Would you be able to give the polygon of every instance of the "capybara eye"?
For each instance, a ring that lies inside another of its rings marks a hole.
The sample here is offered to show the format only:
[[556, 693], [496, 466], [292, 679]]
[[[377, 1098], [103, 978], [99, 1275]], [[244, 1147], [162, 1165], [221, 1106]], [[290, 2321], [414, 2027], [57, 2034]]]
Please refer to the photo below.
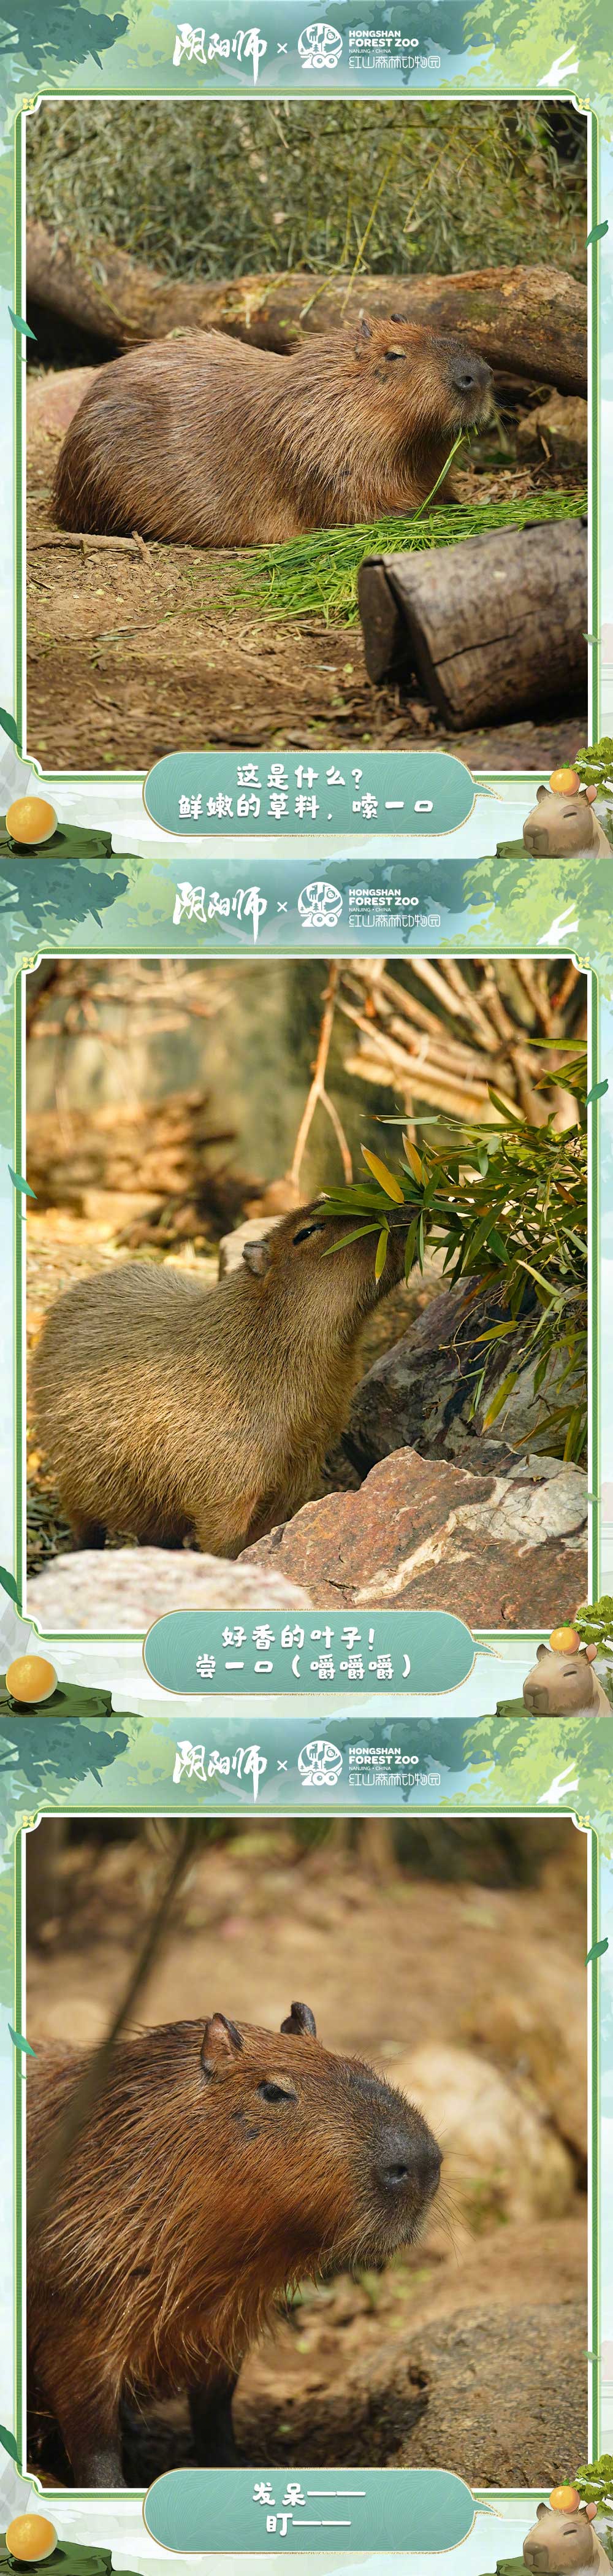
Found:
[[275, 2104], [296, 2100], [295, 2094], [272, 2081], [264, 2081], [258, 2086], [258, 2090], [265, 2101]]
[[301, 1243], [311, 1235], [321, 1230], [321, 1222], [315, 1222], [304, 1227], [298, 1230], [293, 1239], [294, 1245]]
[[405, 361], [407, 352], [404, 349], [396, 347], [391, 347], [385, 351], [385, 356], [387, 361]]

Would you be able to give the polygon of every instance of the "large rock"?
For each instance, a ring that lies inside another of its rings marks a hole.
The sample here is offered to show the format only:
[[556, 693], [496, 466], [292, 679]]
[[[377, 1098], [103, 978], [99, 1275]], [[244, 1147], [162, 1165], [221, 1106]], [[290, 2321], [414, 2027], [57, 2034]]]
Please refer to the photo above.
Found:
[[445, 1460], [420, 1458], [412, 1448], [396, 1449], [373, 1469], [357, 1492], [335, 1492], [303, 1508], [293, 1519], [244, 1551], [238, 1563], [281, 1573], [290, 1581], [304, 1584], [317, 1607], [458, 1609], [470, 1628], [551, 1628], [568, 1606], [586, 1595], [587, 1480], [580, 1469], [551, 1461], [545, 1474], [536, 1460], [516, 1462], [508, 1474], [473, 1475]]
[[261, 1609], [312, 1608], [308, 1594], [276, 1567], [261, 1569], [185, 1550], [167, 1551], [152, 1546], [82, 1551], [56, 1557], [28, 1583], [27, 1610], [45, 1632], [126, 1629], [140, 1635], [163, 1613], [184, 1608], [257, 1611]]
[[444, 2168], [455, 2212], [477, 2233], [498, 2220], [561, 2219], [571, 2207], [575, 2180], [573, 2160], [551, 2124], [534, 2087], [514, 2082], [473, 2050], [433, 2042], [394, 2062], [394, 2084], [421, 2108], [443, 2148]]
[[[504, 1336], [499, 1344], [475, 1347], [478, 1335], [503, 1319], [506, 1311], [491, 1293], [468, 1306], [469, 1282], [460, 1282], [432, 1299], [407, 1334], [376, 1360], [355, 1393], [346, 1440], [353, 1458], [364, 1468], [398, 1448], [416, 1447], [422, 1455], [452, 1457], [468, 1468], [514, 1469], [516, 1462], [515, 1442], [530, 1447], [543, 1403], [534, 1397], [533, 1365], [524, 1366], [491, 1434], [484, 1429], [484, 1416], [504, 1379], [518, 1361], [525, 1339], [525, 1328]], [[481, 1404], [471, 1417], [475, 1380], [485, 1359], [486, 1375]]]
[[27, 408], [28, 430], [30, 434], [37, 431], [49, 432], [55, 436], [64, 435], [71, 421], [99, 371], [93, 367], [83, 366], [64, 370], [60, 374], [49, 372], [33, 378], [27, 389]]

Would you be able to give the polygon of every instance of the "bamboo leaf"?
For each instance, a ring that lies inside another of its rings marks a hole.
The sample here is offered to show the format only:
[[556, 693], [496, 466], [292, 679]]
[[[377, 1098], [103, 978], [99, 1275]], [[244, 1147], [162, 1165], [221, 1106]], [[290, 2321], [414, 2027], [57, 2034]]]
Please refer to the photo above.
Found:
[[375, 1260], [375, 1277], [378, 1282], [382, 1274], [385, 1266], [389, 1241], [389, 1228], [385, 1225], [380, 1233], [377, 1245]]
[[403, 1146], [407, 1162], [414, 1178], [421, 1184], [424, 1179], [424, 1171], [421, 1159], [413, 1143], [405, 1133], [402, 1138]]
[[350, 1233], [339, 1239], [334, 1244], [327, 1247], [323, 1256], [327, 1257], [364, 1236], [377, 1232], [377, 1221], [360, 1226]]
[[395, 1175], [389, 1171], [385, 1163], [369, 1149], [362, 1146], [362, 1155], [369, 1168], [389, 1199], [400, 1205], [404, 1205], [404, 1194], [401, 1186]]
[[516, 1369], [508, 1373], [498, 1388], [484, 1416], [484, 1428], [489, 1427], [496, 1420], [516, 1383], [518, 1373]]

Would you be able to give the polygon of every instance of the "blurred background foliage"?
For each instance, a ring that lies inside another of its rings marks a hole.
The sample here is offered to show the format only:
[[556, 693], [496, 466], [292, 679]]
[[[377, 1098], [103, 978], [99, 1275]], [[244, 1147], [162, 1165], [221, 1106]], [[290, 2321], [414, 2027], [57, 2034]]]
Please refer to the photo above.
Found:
[[171, 276], [222, 278], [253, 271], [360, 269], [361, 274], [446, 272], [502, 264], [548, 262], [583, 273], [585, 262], [586, 190], [586, 124], [566, 102], [354, 100], [181, 101], [75, 100], [45, 102], [27, 126], [27, 202], [29, 215], [67, 232], [83, 250], [104, 237]]

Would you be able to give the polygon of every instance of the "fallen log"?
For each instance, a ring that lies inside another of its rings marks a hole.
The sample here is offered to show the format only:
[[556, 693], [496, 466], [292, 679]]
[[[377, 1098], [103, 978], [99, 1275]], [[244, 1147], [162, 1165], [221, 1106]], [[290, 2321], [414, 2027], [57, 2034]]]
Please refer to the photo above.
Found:
[[217, 328], [262, 347], [288, 354], [299, 336], [356, 324], [362, 311], [418, 322], [442, 333], [459, 332], [498, 370], [581, 395], [587, 391], [586, 295], [583, 285], [554, 266], [472, 271], [449, 276], [321, 278], [302, 273], [277, 276], [249, 275], [231, 281], [181, 280], [165, 277], [102, 240], [90, 253], [72, 246], [65, 234], [52, 235], [42, 223], [32, 221], [27, 230], [27, 304], [50, 310], [116, 351], [174, 332]]
[[430, 553], [366, 557], [358, 576], [358, 599], [368, 676], [377, 683], [403, 671], [416, 677], [426, 697], [451, 730], [517, 716], [559, 696], [587, 694], [587, 521], [570, 521], [490, 532]]

